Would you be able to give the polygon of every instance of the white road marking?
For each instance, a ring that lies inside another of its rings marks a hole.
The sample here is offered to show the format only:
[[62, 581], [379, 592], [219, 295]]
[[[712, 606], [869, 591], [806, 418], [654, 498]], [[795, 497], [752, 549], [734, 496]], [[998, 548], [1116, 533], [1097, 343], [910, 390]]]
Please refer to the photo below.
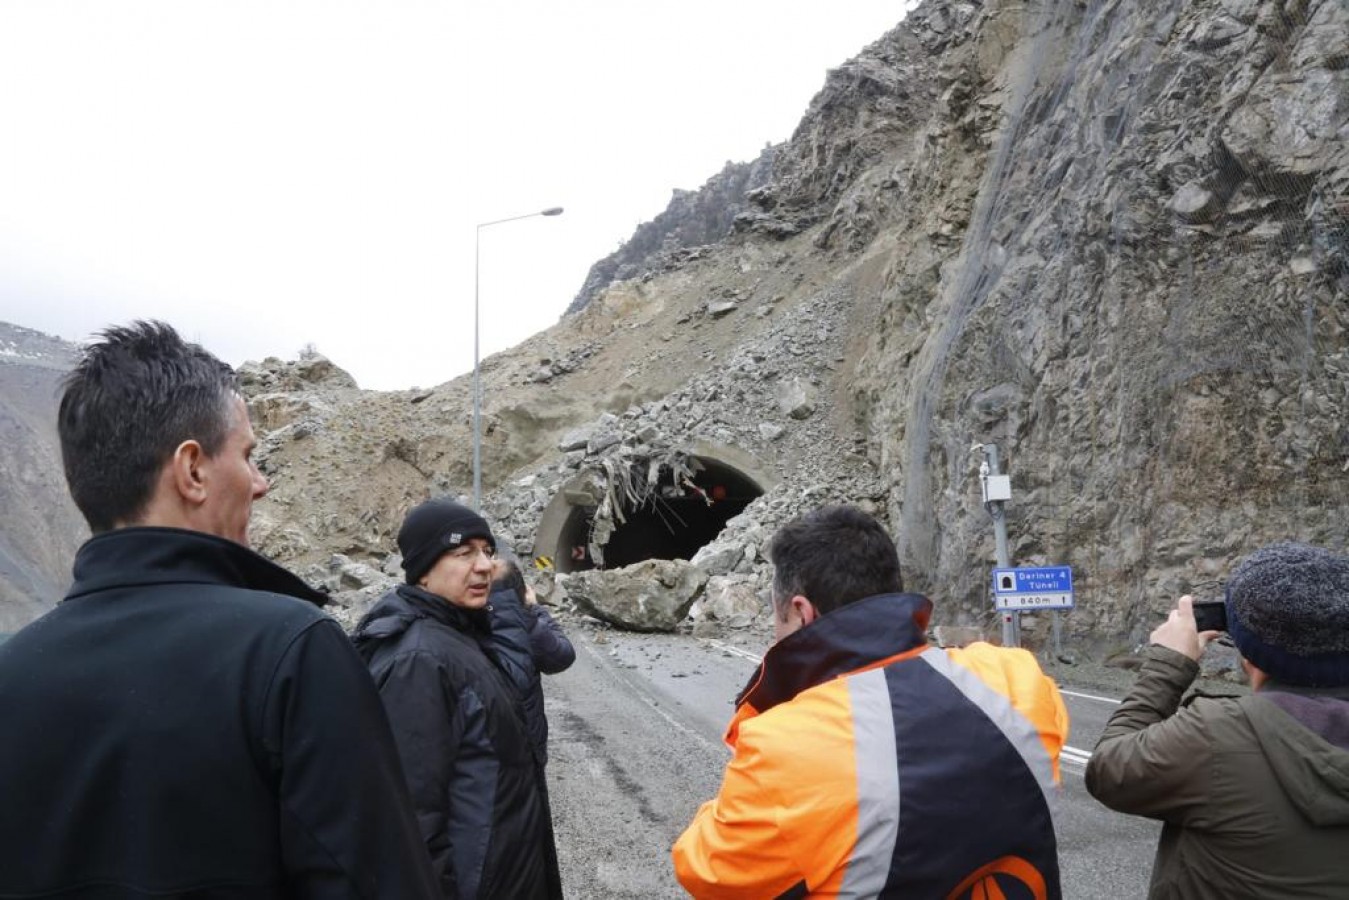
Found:
[[1061, 762], [1072, 765], [1075, 767], [1079, 766], [1084, 768], [1090, 759], [1092, 754], [1088, 751], [1065, 745], [1062, 749], [1060, 755]]
[[704, 638], [704, 642], [724, 652], [750, 660], [757, 664], [762, 662], [762, 657], [734, 646], [725, 643], [714, 639]]
[[1116, 705], [1120, 704], [1122, 701], [1117, 699], [1088, 694], [1067, 690], [1060, 688], [1060, 693], [1064, 695]]

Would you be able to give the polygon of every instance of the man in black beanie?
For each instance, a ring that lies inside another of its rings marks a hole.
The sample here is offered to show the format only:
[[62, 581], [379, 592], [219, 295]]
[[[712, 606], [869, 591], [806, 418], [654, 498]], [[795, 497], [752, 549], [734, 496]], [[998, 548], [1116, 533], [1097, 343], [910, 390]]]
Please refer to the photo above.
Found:
[[1116, 810], [1164, 821], [1149, 897], [1349, 898], [1349, 702], [1349, 557], [1305, 544], [1281, 543], [1257, 551], [1236, 567], [1226, 589], [1228, 628], [1254, 692], [1242, 697], [1193, 697], [1182, 706], [1181, 697], [1196, 677], [1203, 648], [1220, 632], [1196, 630], [1191, 597], [1181, 597], [1168, 620], [1154, 631], [1136, 685], [1108, 723], [1086, 769], [1086, 787], [1099, 801]]
[[487, 522], [473, 510], [447, 499], [432, 499], [410, 510], [397, 536], [407, 582], [383, 597], [359, 623], [352, 639], [372, 672], [391, 721], [423, 836], [445, 898], [559, 898], [562, 894], [542, 772], [536, 764], [520, 698], [499, 664], [492, 646], [488, 602], [495, 570], [495, 541]]

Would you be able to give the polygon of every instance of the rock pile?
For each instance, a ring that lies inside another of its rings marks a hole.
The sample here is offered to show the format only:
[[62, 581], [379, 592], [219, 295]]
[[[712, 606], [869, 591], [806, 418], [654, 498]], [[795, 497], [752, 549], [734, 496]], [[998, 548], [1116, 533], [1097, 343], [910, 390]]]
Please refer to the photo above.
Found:
[[[536, 553], [534, 541], [543, 511], [559, 493], [583, 483], [598, 507], [614, 483], [614, 474], [656, 464], [683, 466], [699, 453], [734, 451], [768, 474], [761, 494], [688, 562], [667, 562], [557, 577], [557, 586], [541, 584], [546, 601], [637, 630], [669, 630], [698, 622], [701, 634], [718, 627], [751, 628], [766, 621], [769, 571], [763, 550], [776, 527], [803, 510], [830, 502], [852, 502], [883, 516], [883, 487], [855, 441], [841, 439], [831, 418], [826, 374], [843, 354], [843, 335], [835, 323], [847, 299], [827, 291], [772, 320], [733, 350], [726, 364], [694, 375], [684, 386], [661, 399], [632, 406], [620, 414], [605, 413], [562, 434], [553, 460], [521, 475], [484, 496], [484, 511], [501, 543], [526, 560]], [[331, 592], [334, 615], [349, 624], [399, 579], [398, 556], [389, 546], [371, 565], [338, 553], [303, 567], [300, 574]], [[278, 395], [265, 391], [249, 399], [259, 420], [274, 423], [275, 430], [264, 435], [261, 456], [271, 459], [280, 447], [327, 432], [336, 413], [331, 397], [312, 389]], [[678, 599], [659, 604], [644, 598], [645, 612], [631, 611], [634, 579], [658, 582], [663, 578], [677, 587]], [[281, 526], [265, 530], [267, 551], [285, 559], [306, 556], [299, 533]], [[292, 376], [281, 363], [272, 361], [249, 369], [248, 385], [273, 384]], [[530, 575], [551, 583], [551, 572]]]
[[[875, 473], [853, 441], [843, 441], [819, 409], [825, 374], [842, 354], [842, 336], [835, 324], [842, 299], [827, 292], [798, 307], [734, 350], [727, 365], [702, 372], [662, 400], [631, 407], [621, 415], [606, 413], [564, 435], [556, 447], [561, 456], [485, 497], [484, 509], [502, 538], [524, 557], [535, 553], [533, 539], [545, 507], [571, 482], [588, 480], [597, 499], [607, 491], [613, 471], [627, 471], [635, 460], [667, 461], [694, 455], [695, 448], [733, 448], [750, 456], [773, 475], [773, 483], [739, 515], [729, 520], [723, 532], [694, 556], [691, 562], [709, 581], [689, 597], [695, 613], [733, 626], [748, 627], [764, 615], [769, 568], [761, 553], [776, 526], [806, 509], [833, 501], [859, 504], [876, 514], [883, 510], [883, 493]], [[594, 608], [596, 591], [589, 583], [575, 595]], [[624, 616], [600, 612], [599, 617], [617, 621]], [[616, 598], [624, 592], [617, 588], [606, 593]]]

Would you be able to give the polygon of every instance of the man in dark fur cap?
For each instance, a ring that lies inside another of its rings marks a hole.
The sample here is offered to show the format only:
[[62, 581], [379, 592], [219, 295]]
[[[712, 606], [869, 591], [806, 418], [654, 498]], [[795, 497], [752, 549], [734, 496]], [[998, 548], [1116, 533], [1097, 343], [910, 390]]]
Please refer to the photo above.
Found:
[[1186, 595], [1153, 634], [1137, 684], [1107, 724], [1086, 771], [1088, 791], [1112, 809], [1162, 820], [1163, 826], [1149, 897], [1300, 898], [1349, 898], [1349, 703], [1349, 557], [1303, 544], [1281, 543], [1256, 551], [1235, 569], [1226, 591], [1227, 625], [1254, 690], [1249, 696], [1180, 698], [1199, 672], [1197, 661], [1217, 631], [1197, 631], [1191, 598]]

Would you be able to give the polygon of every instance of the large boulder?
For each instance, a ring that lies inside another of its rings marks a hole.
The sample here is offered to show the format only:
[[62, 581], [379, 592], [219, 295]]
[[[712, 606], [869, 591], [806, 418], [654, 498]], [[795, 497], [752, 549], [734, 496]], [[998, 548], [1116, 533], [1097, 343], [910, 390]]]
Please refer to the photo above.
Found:
[[672, 632], [682, 622], [707, 580], [707, 574], [687, 561], [652, 559], [618, 569], [589, 571], [557, 575], [557, 586], [579, 611], [624, 629], [642, 632]]
[[734, 570], [747, 551], [743, 544], [729, 539], [717, 539], [699, 549], [692, 559], [693, 564], [711, 575], [726, 575]]

